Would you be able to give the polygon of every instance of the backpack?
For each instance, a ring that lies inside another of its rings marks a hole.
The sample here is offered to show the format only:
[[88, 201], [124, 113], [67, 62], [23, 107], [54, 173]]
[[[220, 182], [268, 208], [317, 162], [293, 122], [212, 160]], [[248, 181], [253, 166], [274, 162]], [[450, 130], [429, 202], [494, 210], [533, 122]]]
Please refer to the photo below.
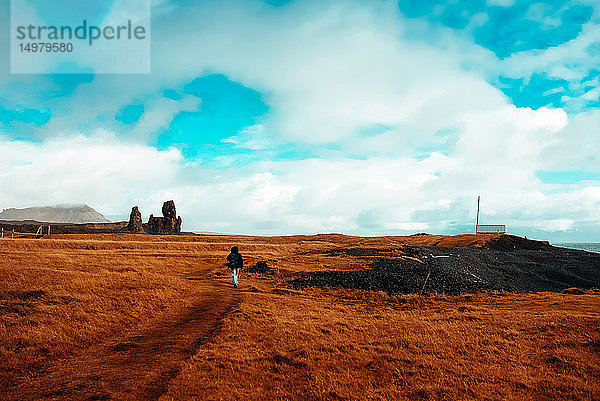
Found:
[[243, 269], [243, 260], [241, 254], [237, 253], [231, 253], [229, 256], [229, 265], [230, 269], [234, 269], [236, 268]]

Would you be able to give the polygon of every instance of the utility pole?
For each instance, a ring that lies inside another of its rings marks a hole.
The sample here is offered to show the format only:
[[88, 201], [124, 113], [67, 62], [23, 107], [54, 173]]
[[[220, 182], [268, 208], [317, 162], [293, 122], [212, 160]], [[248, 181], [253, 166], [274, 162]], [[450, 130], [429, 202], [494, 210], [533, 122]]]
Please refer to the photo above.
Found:
[[480, 203], [480, 196], [478, 196], [477, 201], [477, 206], [476, 219], [475, 234], [478, 234], [478, 223], [479, 219]]

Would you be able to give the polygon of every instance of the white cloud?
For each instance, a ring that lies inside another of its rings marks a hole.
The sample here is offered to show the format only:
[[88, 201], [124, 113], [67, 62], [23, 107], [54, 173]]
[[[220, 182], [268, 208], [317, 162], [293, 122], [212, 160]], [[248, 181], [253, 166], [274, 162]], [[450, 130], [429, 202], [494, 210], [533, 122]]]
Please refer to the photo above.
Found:
[[202, 100], [194, 96], [188, 95], [178, 101], [175, 101], [164, 97], [152, 99], [146, 102], [144, 112], [139, 120], [131, 131], [127, 132], [125, 137], [136, 142], [149, 143], [154, 143], [157, 136], [161, 131], [168, 128], [174, 117], [177, 113], [185, 111], [197, 111], [200, 107]]
[[[334, 159], [255, 163], [244, 170], [233, 167], [219, 170], [182, 164], [180, 154], [176, 150], [160, 151], [140, 145], [119, 143], [111, 133], [99, 132], [91, 137], [62, 137], [40, 144], [12, 141], [0, 141], [0, 180], [3, 188], [11, 188], [2, 194], [3, 207], [86, 202], [105, 214], [126, 216], [132, 205], [139, 205], [146, 219], [149, 213], [159, 213], [163, 200], [174, 199], [180, 213], [184, 218], [184, 228], [235, 233], [288, 233], [340, 232], [368, 234], [447, 230], [449, 224], [469, 224], [474, 214], [474, 199], [479, 192], [483, 195], [482, 222], [506, 224], [514, 230], [518, 227], [529, 227], [549, 232], [569, 230], [569, 221], [594, 221], [600, 218], [600, 190], [596, 187], [573, 187], [567, 192], [543, 195], [544, 186], [532, 177], [530, 169], [521, 174], [501, 157], [493, 161], [495, 168], [479, 168], [478, 162], [460, 154], [449, 156], [434, 154], [424, 160], [383, 158], [364, 160]], [[517, 116], [525, 126], [538, 127], [542, 118], [533, 112], [522, 114], [507, 113], [510, 118]], [[511, 145], [512, 138], [508, 136], [495, 144], [500, 148]]]
[[77, 136], [56, 137], [40, 144], [17, 141], [9, 141], [0, 137], [0, 178], [3, 207], [22, 207], [59, 204], [64, 203], [86, 203], [109, 215], [126, 213], [133, 203], [144, 203], [145, 195], [163, 187], [168, 187], [174, 181], [177, 166], [181, 159], [179, 152], [175, 150], [159, 152], [155, 149], [140, 145], [122, 144], [109, 132], [96, 132], [93, 137]]
[[[143, 213], [159, 212], [163, 200], [174, 199], [184, 219], [184, 228], [239, 233], [308, 233], [332, 231], [367, 234], [409, 231], [442, 231], [455, 224], [469, 224], [474, 216], [474, 199], [483, 195], [483, 222], [556, 231], [571, 229], [573, 222], [600, 220], [598, 192], [589, 185], [558, 187], [540, 183], [536, 170], [597, 169], [599, 114], [592, 111], [568, 118], [562, 110], [515, 108], [499, 90], [488, 84], [478, 65], [489, 69], [491, 53], [441, 29], [440, 45], [429, 44], [407, 37], [407, 20], [400, 15], [395, 4], [386, 2], [331, 2], [326, 5], [300, 1], [277, 9], [251, 2], [203, 2], [185, 9], [185, 15], [165, 12], [153, 28], [154, 72], [151, 79], [131, 76], [124, 80], [99, 75], [93, 83], [80, 86], [74, 96], [56, 103], [70, 109], [70, 116], [54, 118], [41, 132], [48, 136], [74, 131], [72, 114], [80, 121], [93, 121], [98, 113], [107, 115], [139, 98], [146, 100], [146, 113], [127, 138], [146, 142], [150, 134], [167, 126], [175, 112], [196, 109], [199, 100], [189, 97], [179, 103], [153, 97], [161, 87], [178, 87], [205, 73], [218, 72], [261, 92], [272, 109], [267, 119], [228, 139], [229, 143], [257, 151], [275, 143], [292, 143], [308, 146], [334, 142], [339, 149], [323, 151], [324, 159], [258, 162], [245, 166], [210, 169], [200, 163], [183, 163], [177, 150], [162, 152], [108, 134], [57, 138], [38, 144], [2, 140], [0, 154], [12, 155], [1, 160], [0, 187], [12, 190], [2, 198], [5, 207], [86, 201], [106, 214], [126, 214], [134, 203], [140, 205]], [[535, 58], [532, 51], [510, 57], [503, 66], [518, 74], [542, 68], [557, 68], [571, 48], [580, 60], [585, 57], [581, 52], [595, 34], [589, 27], [585, 37]], [[373, 125], [385, 126], [379, 134], [364, 134]]]
[[594, 110], [582, 113], [570, 117], [568, 124], [555, 135], [549, 138], [539, 161], [538, 169], [551, 171], [566, 170], [600, 171], [600, 137], [598, 134], [600, 131], [600, 110]]
[[545, 231], [567, 231], [571, 230], [575, 222], [570, 219], [556, 219], [554, 220], [549, 220], [538, 226], [539, 229]]
[[[184, 75], [192, 71], [213, 70], [226, 73], [230, 77], [264, 93], [267, 103], [273, 106], [268, 126], [277, 138], [308, 143], [320, 143], [345, 139], [374, 124], [405, 126], [417, 122], [428, 125], [421, 131], [426, 131], [431, 125], [442, 126], [462, 107], [477, 109], [500, 104], [504, 101], [500, 92], [486, 84], [479, 72], [465, 72], [462, 68], [461, 54], [428, 46], [413, 40], [404, 40], [407, 22], [394, 4], [386, 3], [335, 2], [313, 7], [311, 2], [300, 2], [281, 9], [263, 8], [242, 3], [229, 7], [215, 9], [213, 3], [188, 11], [187, 18], [178, 19], [178, 31], [161, 32], [157, 45], [170, 63], [155, 66], [164, 73]], [[193, 52], [187, 49], [185, 37], [194, 37]], [[423, 119], [423, 107], [437, 108]], [[481, 49], [472, 45], [472, 53], [479, 54]], [[420, 134], [418, 126], [413, 134]]]
[[590, 23], [583, 26], [581, 34], [576, 38], [561, 45], [542, 50], [534, 50], [519, 52], [514, 54], [500, 62], [494, 72], [518, 78], [523, 77], [527, 78], [537, 72], [543, 72], [554, 78], [580, 81], [598, 64], [599, 58], [590, 54], [588, 48], [597, 44], [600, 39], [600, 25]]
[[407, 223], [390, 223], [384, 224], [384, 228], [392, 230], [411, 231], [427, 230], [429, 228], [429, 224], [425, 223], [415, 223], [409, 222]]

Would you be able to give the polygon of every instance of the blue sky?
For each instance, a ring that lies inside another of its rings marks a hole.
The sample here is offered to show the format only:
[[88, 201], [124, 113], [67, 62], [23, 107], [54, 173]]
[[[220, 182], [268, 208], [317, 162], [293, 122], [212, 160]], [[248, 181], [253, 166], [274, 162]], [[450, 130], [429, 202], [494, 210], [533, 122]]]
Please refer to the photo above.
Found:
[[[332, 232], [372, 235], [423, 232], [458, 233], [472, 230], [476, 195], [482, 194], [483, 223], [506, 224], [512, 233], [554, 240], [600, 241], [600, 8], [595, 1], [556, 0], [541, 2], [510, 0], [433, 1], [272, 1], [252, 0], [224, 2], [212, 1], [153, 0], [152, 5], [152, 74], [97, 74], [87, 66], [78, 66], [82, 74], [10, 74], [7, 57], [0, 64], [0, 150], [5, 155], [0, 172], [0, 187], [13, 189], [0, 198], [0, 208], [85, 202], [112, 218], [126, 217], [131, 206], [139, 205], [145, 216], [158, 212], [163, 200], [174, 198], [188, 229], [228, 232], [277, 234]], [[117, 0], [104, 3], [80, 1], [70, 11], [71, 17], [102, 21], [120, 10]], [[52, 21], [56, 9], [31, 0], [42, 20]], [[2, 0], [1, 23], [8, 27], [9, 2]], [[5, 54], [9, 54], [9, 32], [6, 28], [0, 46]], [[114, 62], [127, 63], [127, 54]]]

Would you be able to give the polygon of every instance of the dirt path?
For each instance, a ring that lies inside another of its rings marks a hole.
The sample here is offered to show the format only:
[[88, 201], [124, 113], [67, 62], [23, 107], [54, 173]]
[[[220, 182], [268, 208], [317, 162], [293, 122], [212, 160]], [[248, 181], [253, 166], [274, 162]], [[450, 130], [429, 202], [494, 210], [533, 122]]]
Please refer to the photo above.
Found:
[[195, 304], [183, 314], [154, 322], [130, 335], [90, 347], [75, 356], [58, 361], [49, 369], [49, 373], [37, 379], [35, 387], [17, 389], [7, 396], [17, 400], [111, 400], [155, 400], [167, 391], [168, 384], [177, 374], [185, 361], [193, 355], [200, 346], [211, 339], [220, 326], [221, 319], [239, 303], [239, 294], [221, 282], [214, 282], [206, 285], [210, 289], [198, 295]]

